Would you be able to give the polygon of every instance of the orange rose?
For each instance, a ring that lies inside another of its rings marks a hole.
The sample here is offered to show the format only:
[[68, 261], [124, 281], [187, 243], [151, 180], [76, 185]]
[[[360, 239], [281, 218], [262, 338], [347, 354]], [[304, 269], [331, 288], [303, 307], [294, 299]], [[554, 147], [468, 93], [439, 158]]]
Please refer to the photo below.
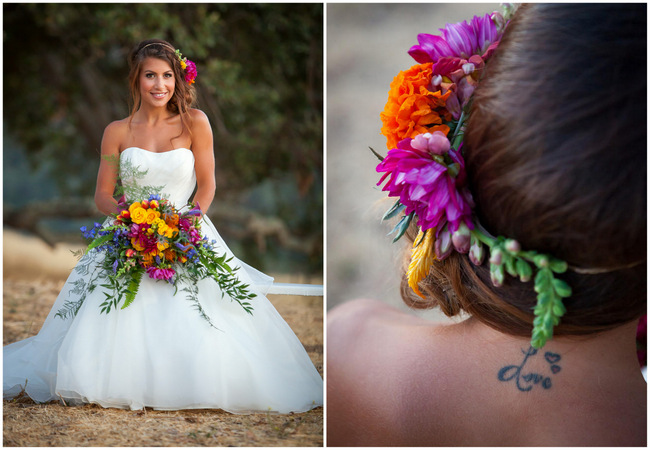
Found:
[[160, 212], [151, 209], [147, 209], [146, 212], [146, 218], [145, 220], [147, 224], [151, 224], [157, 219], [160, 217]]
[[396, 148], [399, 141], [406, 138], [413, 138], [418, 135], [429, 132], [440, 131], [447, 135], [450, 128], [442, 122], [452, 120], [451, 114], [445, 109], [446, 101], [452, 91], [448, 91], [444, 94], [439, 90], [433, 92], [429, 90], [432, 76], [432, 63], [414, 65], [409, 70], [401, 72], [396, 76], [391, 84], [387, 103], [384, 110], [380, 115], [383, 125], [381, 132], [387, 137], [387, 147], [391, 149]]

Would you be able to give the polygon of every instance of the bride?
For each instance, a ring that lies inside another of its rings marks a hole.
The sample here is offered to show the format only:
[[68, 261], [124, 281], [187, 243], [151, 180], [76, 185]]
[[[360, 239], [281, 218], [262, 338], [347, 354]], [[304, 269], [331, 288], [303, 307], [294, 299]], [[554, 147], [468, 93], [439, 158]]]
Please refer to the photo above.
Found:
[[[241, 280], [255, 293], [252, 317], [236, 302], [224, 296], [217, 282], [209, 278], [190, 286], [214, 327], [204, 320], [178, 290], [164, 281], [143, 276], [136, 298], [128, 308], [101, 314], [99, 305], [105, 300], [104, 288], [91, 286], [91, 272], [100, 266], [105, 255], [92, 250], [82, 258], [69, 277], [38, 335], [6, 346], [3, 352], [3, 390], [5, 399], [16, 397], [22, 390], [38, 403], [62, 398], [67, 404], [94, 403], [107, 407], [138, 409], [145, 407], [160, 409], [218, 408], [234, 413], [270, 412], [302, 412], [323, 404], [322, 380], [297, 337], [264, 295], [273, 280], [235, 258], [231, 262]], [[129, 117], [109, 124], [105, 130], [101, 146], [102, 157], [98, 173], [95, 200], [98, 209], [109, 216], [122, 210], [113, 196], [118, 178], [122, 179], [129, 202], [129, 188], [135, 189], [136, 185], [153, 187], [178, 208], [193, 200], [205, 214], [213, 200], [215, 188], [213, 142], [211, 127], [205, 114], [191, 107], [194, 101], [195, 66], [166, 41], [154, 39], [140, 42], [130, 54], [130, 88], [134, 106]], [[201, 232], [215, 244], [215, 251], [234, 257], [207, 216], [202, 215]], [[62, 318], [58, 313], [72, 302], [79, 306], [75, 316]], [[137, 167], [138, 178], [134, 177], [133, 167]]]

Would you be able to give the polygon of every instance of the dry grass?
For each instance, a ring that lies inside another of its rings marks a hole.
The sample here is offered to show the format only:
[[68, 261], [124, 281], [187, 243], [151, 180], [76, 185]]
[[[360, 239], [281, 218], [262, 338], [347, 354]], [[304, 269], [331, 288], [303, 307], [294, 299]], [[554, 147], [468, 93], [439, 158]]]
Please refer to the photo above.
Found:
[[[67, 407], [57, 402], [37, 404], [25, 396], [3, 402], [3, 446], [245, 446], [323, 446], [323, 409], [319, 408], [305, 413], [285, 415], [255, 414], [251, 415], [234, 415], [221, 410], [135, 411], [105, 408], [95, 405]], [[3, 313], [3, 344], [7, 344], [30, 336], [38, 332], [63, 284], [63, 280], [48, 277], [27, 279], [5, 270]], [[323, 366], [323, 315], [322, 298], [282, 296], [271, 296], [272, 302], [300, 339], [321, 375]]]

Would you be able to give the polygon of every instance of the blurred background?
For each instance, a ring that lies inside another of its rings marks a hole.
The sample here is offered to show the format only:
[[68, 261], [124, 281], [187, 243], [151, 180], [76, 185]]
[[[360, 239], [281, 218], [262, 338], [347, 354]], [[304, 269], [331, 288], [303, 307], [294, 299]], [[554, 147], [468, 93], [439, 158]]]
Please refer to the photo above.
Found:
[[[401, 300], [399, 286], [405, 249], [403, 241], [392, 244], [391, 224], [380, 221], [383, 214], [394, 203], [376, 185], [380, 178], [375, 170], [378, 160], [370, 151], [369, 146], [382, 155], [387, 154], [386, 140], [380, 132], [382, 124], [379, 116], [386, 102], [391, 81], [401, 71], [406, 70], [416, 63], [406, 51], [417, 42], [417, 33], [435, 34], [449, 22], [457, 23], [498, 9], [499, 4], [420, 4], [327, 4], [327, 307], [331, 308], [345, 301], [357, 298], [370, 298], [384, 301], [403, 310], [408, 310]], [[433, 320], [446, 320], [437, 310], [416, 313]]]
[[4, 63], [3, 132], [4, 271], [21, 272], [39, 263], [41, 269], [68, 274], [74, 262], [68, 250], [82, 247], [79, 228], [102, 218], [93, 201], [103, 129], [109, 122], [129, 116], [129, 103], [127, 54], [139, 40], [155, 37], [168, 40], [197, 65], [198, 107], [207, 113], [214, 131], [217, 191], [213, 205], [208, 214], [233, 251], [243, 260], [270, 275], [297, 274], [300, 278], [286, 281], [322, 283], [323, 257], [323, 6], [319, 4], [70, 4], [3, 4], [3, 36]]

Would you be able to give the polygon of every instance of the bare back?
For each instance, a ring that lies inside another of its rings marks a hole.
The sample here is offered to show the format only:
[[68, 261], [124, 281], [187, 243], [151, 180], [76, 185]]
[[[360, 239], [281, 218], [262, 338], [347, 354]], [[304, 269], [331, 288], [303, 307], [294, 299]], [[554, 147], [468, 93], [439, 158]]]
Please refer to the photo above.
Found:
[[553, 340], [537, 352], [529, 348], [528, 339], [501, 334], [471, 319], [456, 325], [442, 326], [405, 314], [378, 302], [370, 301], [354, 301], [333, 310], [328, 316], [328, 445], [475, 446], [646, 445], [646, 386], [637, 364], [633, 344], [628, 352], [615, 351], [610, 346], [621, 339], [629, 339], [629, 330], [614, 330], [604, 344], [596, 342], [603, 339]]

